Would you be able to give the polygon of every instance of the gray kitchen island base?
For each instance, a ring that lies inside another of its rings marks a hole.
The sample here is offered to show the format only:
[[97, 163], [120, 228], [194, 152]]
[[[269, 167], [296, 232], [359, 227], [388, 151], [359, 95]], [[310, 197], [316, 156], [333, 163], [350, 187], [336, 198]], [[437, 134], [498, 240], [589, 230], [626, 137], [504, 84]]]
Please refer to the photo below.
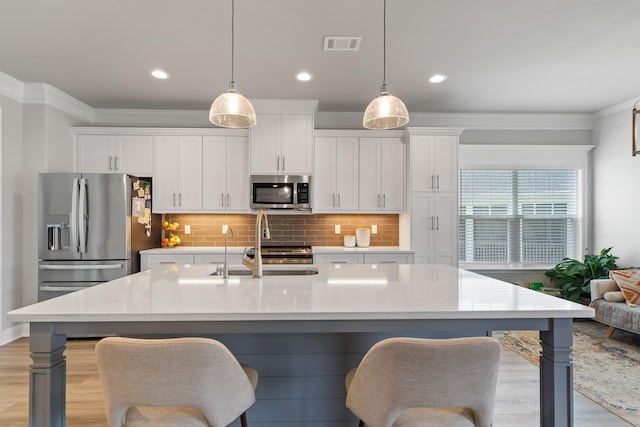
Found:
[[570, 355], [572, 342], [572, 318], [497, 319], [459, 319], [341, 320], [221, 321], [175, 322], [155, 321], [99, 322], [32, 322], [30, 342], [32, 359], [30, 393], [30, 427], [65, 427], [66, 362], [64, 354], [66, 335], [75, 334], [120, 335], [152, 337], [183, 336], [210, 336], [224, 342], [241, 362], [250, 364], [257, 369], [260, 377], [256, 404], [247, 411], [250, 424], [265, 427], [285, 426], [312, 427], [345, 427], [354, 425], [355, 418], [345, 406], [344, 374], [357, 365], [364, 354], [376, 342], [388, 336], [408, 336], [441, 338], [457, 336], [485, 335], [493, 330], [539, 330], [542, 346], [540, 369], [540, 411], [541, 427], [573, 426], [573, 400], [572, 367]]

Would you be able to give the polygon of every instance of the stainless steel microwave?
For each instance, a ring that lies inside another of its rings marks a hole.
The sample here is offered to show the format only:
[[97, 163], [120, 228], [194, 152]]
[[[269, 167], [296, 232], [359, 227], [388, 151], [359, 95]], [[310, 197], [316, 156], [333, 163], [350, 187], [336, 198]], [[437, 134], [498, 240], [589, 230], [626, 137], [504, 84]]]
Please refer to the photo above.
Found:
[[311, 176], [305, 175], [251, 175], [250, 183], [251, 187], [251, 197], [250, 204], [252, 209], [283, 209], [307, 211], [311, 211]]

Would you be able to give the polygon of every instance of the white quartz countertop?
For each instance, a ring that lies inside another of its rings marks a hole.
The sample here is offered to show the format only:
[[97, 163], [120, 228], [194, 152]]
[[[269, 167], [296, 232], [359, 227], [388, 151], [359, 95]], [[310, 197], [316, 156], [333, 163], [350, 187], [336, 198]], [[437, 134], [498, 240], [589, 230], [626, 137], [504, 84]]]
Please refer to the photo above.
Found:
[[412, 254], [416, 251], [408, 249], [402, 249], [396, 246], [381, 246], [359, 247], [330, 246], [329, 246], [313, 246], [312, 250], [314, 254], [324, 254], [329, 253], [333, 254], [335, 253], [339, 254], [344, 253], [373, 253], [377, 252], [392, 253], [407, 253]]
[[[153, 255], [187, 254], [219, 254], [224, 253], [224, 246], [176, 246], [172, 247], [165, 247], [148, 249], [140, 251], [140, 254]], [[245, 247], [243, 246], [228, 246], [228, 253], [238, 253], [243, 254]]]
[[[394, 253], [413, 253], [416, 251], [405, 249], [401, 249], [396, 246], [381, 246], [359, 247], [349, 248], [342, 246], [312, 246], [312, 252], [321, 254], [328, 253], [358, 253], [362, 252], [367, 253], [375, 252]], [[148, 249], [140, 251], [141, 254], [162, 255], [173, 254], [215, 254], [224, 253], [224, 246], [179, 246], [168, 248], [158, 248]], [[242, 254], [244, 251], [244, 247], [235, 246], [231, 246], [227, 248], [229, 253], [238, 253]]]
[[[426, 319], [557, 318], [588, 318], [594, 316], [594, 309], [446, 265], [326, 265], [314, 266], [320, 274], [304, 276], [266, 276], [259, 280], [248, 276], [233, 276], [227, 279], [208, 274], [216, 269], [209, 265], [165, 265], [9, 312], [8, 319], [17, 322], [86, 322], [153, 321], [225, 321], [289, 320]], [[278, 265], [264, 268], [286, 268]]]

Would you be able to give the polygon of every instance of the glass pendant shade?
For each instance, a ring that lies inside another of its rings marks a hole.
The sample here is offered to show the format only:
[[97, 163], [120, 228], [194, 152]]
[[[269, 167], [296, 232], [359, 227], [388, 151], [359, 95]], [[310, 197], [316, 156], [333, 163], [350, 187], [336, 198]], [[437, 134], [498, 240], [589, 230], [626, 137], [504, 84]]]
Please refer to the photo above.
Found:
[[409, 121], [409, 116], [408, 111], [404, 103], [398, 98], [390, 94], [387, 90], [387, 86], [383, 84], [380, 95], [371, 101], [365, 111], [363, 118], [363, 126], [368, 129], [392, 129], [406, 125]]
[[222, 127], [229, 128], [247, 128], [256, 125], [256, 115], [255, 110], [250, 101], [236, 90], [235, 83], [231, 82], [229, 86], [229, 90], [217, 97], [212, 104], [209, 114], [209, 119], [212, 124]]

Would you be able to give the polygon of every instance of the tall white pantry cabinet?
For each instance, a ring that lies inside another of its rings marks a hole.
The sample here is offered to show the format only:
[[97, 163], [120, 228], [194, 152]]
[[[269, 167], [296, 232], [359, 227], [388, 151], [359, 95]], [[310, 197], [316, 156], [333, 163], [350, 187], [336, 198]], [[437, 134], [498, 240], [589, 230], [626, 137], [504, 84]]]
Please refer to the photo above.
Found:
[[401, 244], [409, 242], [408, 246], [415, 251], [414, 262], [420, 264], [445, 264], [458, 266], [458, 151], [459, 139], [462, 129], [454, 128], [407, 128], [404, 138], [408, 145], [409, 155], [408, 194], [409, 204], [406, 215], [401, 215]]

